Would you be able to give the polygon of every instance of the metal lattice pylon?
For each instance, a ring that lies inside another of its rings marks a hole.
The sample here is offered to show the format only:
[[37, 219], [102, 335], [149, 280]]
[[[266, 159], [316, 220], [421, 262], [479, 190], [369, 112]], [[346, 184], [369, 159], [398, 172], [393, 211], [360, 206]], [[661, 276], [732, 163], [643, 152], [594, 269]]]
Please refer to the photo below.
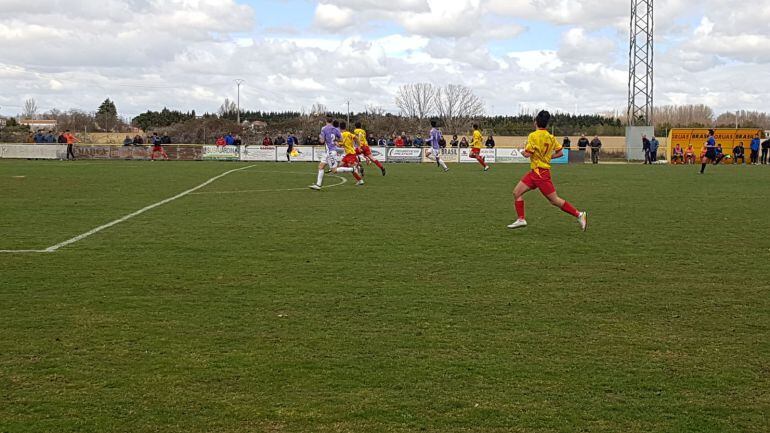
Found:
[[631, 12], [629, 64], [628, 122], [629, 126], [652, 126], [653, 104], [653, 92], [654, 88], [653, 75], [654, 46], [653, 35], [654, 26], [653, 15], [653, 0], [631, 0]]

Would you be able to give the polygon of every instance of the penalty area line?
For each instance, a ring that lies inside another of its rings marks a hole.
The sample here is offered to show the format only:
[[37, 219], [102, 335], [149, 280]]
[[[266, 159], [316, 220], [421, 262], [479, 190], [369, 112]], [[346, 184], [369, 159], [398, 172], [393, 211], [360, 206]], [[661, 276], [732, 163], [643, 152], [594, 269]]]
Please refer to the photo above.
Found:
[[[272, 192], [283, 192], [304, 190], [308, 190], [308, 187], [304, 187], [300, 188], [295, 188], [273, 189], [264, 189], [244, 190], [222, 191], [207, 191], [191, 193], [191, 195], [199, 195], [222, 194], [234, 194], [249, 193]], [[327, 175], [328, 177], [332, 177], [336, 178], [340, 180], [340, 182], [331, 185], [323, 186], [322, 189], [326, 189], [336, 187], [343, 185], [347, 183], [347, 179], [343, 177], [335, 175]]]
[[80, 241], [97, 233], [133, 218], [153, 209], [171, 202], [193, 193], [198, 190], [205, 187], [219, 179], [232, 173], [248, 169], [257, 165], [250, 165], [232, 170], [231, 170], [211, 178], [203, 183], [193, 188], [187, 190], [174, 196], [145, 207], [139, 210], [115, 220], [95, 228], [89, 231], [67, 240], [42, 250], [0, 250], [0, 253], [16, 253], [20, 254], [25, 253], [53, 253], [64, 247]]

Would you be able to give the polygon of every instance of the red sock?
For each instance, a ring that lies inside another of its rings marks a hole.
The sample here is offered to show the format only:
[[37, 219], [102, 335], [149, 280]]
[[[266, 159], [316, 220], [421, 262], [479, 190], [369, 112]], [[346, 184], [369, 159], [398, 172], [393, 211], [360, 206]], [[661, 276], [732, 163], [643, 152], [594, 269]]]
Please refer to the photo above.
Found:
[[579, 217], [579, 213], [577, 209], [572, 206], [569, 202], [565, 201], [564, 205], [561, 208], [563, 211], [575, 217]]
[[522, 200], [517, 200], [516, 202], [515, 200], [516, 213], [517, 211], [518, 218], [522, 220], [525, 219], [525, 208], [524, 201]]
[[374, 159], [372, 160], [377, 167], [382, 170], [383, 166], [382, 165], [377, 159]]
[[476, 158], [479, 163], [484, 167], [486, 168], [485, 159], [483, 157], [479, 156], [476, 157]]
[[353, 175], [353, 177], [358, 181], [360, 181], [362, 179], [361, 176], [359, 176], [354, 170]]

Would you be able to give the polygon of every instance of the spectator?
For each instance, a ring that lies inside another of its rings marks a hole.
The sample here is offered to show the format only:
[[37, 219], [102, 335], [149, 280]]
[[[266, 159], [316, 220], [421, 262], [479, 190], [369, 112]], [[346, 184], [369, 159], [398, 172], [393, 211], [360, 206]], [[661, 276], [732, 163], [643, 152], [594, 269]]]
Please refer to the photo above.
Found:
[[223, 147], [226, 145], [226, 141], [224, 137], [225, 136], [221, 136], [217, 138], [215, 143], [217, 147]]
[[393, 138], [389, 138], [386, 143], [386, 146], [390, 147], [394, 147], [395, 146]]
[[643, 134], [642, 138], [644, 157], [644, 164], [651, 164], [650, 151], [650, 141], [645, 134], [644, 136]]
[[227, 146], [231, 146], [234, 145], [235, 138], [234, 137], [232, 133], [228, 133], [224, 138], [226, 147]]
[[598, 164], [599, 160], [599, 155], [602, 145], [602, 143], [598, 136], [595, 136], [593, 140], [590, 142], [591, 152], [591, 160], [593, 164]]
[[161, 144], [168, 145], [166, 144], [171, 144], [171, 138], [165, 132], [161, 137]]
[[589, 140], [586, 138], [585, 134], [581, 134], [581, 138], [578, 141], [578, 150], [585, 151], [587, 147], [589, 144]]
[[262, 145], [265, 146], [272, 146], [273, 144], [272, 139], [267, 135], [265, 135], [263, 139]]
[[123, 146], [131, 146], [133, 143], [133, 139], [128, 135], [127, 134], [123, 142]]
[[464, 136], [463, 136], [460, 142], [459, 148], [468, 148], [469, 146], [469, 144], [467, 138]]
[[450, 142], [450, 146], [454, 148], [456, 148], [459, 146], [459, 142], [457, 134], [453, 135], [452, 139]]
[[384, 147], [388, 146], [388, 143], [385, 137], [381, 137], [377, 142], [378, 146], [380, 147]]
[[74, 152], [74, 145], [78, 140], [71, 134], [69, 130], [66, 130], [63, 136], [67, 145], [67, 160], [71, 159], [74, 160], [76, 159]]
[[689, 144], [686, 150], [685, 151], [685, 163], [688, 164], [695, 164], [695, 153], [692, 144]]
[[672, 155], [672, 164], [684, 164], [684, 151], [681, 146], [681, 145], [677, 143], [677, 144], [673, 150]]
[[741, 142], [733, 148], [733, 162], [734, 164], [738, 164], [738, 160], [740, 159], [741, 160], [741, 164], [745, 164], [745, 151], [744, 144], [745, 143]]
[[133, 138], [133, 142], [134, 146], [137, 146], [144, 145], [144, 139], [138, 134]]
[[770, 138], [767, 139], [761, 143], [762, 154], [761, 158], [761, 162], [762, 164], [766, 164], [770, 161], [770, 157], [768, 154], [770, 151]]
[[752, 165], [758, 165], [758, 158], [760, 147], [760, 140], [758, 135], [755, 135], [750, 144], [750, 160]]
[[232, 138], [234, 138], [233, 143], [234, 146], [241, 146], [242, 144], [242, 140], [238, 134], [237, 134]]
[[424, 143], [423, 139], [422, 139], [420, 134], [418, 134], [412, 143], [412, 145], [415, 147], [419, 147], [419, 148], [423, 147]]
[[571, 145], [571, 141], [569, 137], [565, 136], [563, 140], [563, 145], [562, 143], [563, 149], [569, 150]]
[[491, 149], [495, 147], [495, 142], [492, 135], [489, 135], [485, 143], [485, 147]]
[[283, 135], [280, 135], [275, 139], [273, 144], [276, 146], [280, 146], [286, 143], [286, 140], [281, 136]]
[[44, 142], [44, 134], [39, 130], [34, 134], [33, 138], [33, 142], [37, 144], [43, 144]]
[[442, 149], [447, 147], [447, 143], [443, 135], [443, 133], [440, 137], [439, 144], [440, 148], [442, 148]]
[[657, 162], [657, 155], [659, 147], [659, 142], [655, 136], [653, 136], [651, 141], [650, 139], [650, 147], [649, 151], [650, 155], [650, 163], [654, 163]]
[[55, 144], [57, 140], [56, 139], [56, 135], [55, 137], [54, 132], [49, 130], [44, 139], [45, 143], [51, 144]]
[[716, 149], [716, 158], [714, 161], [714, 165], [718, 165], [725, 157], [721, 143], [718, 143]]
[[403, 137], [401, 136], [397, 136], [394, 141], [394, 146], [398, 148], [402, 148], [405, 147], [405, 143]]
[[58, 136], [57, 141], [60, 144], [66, 144], [67, 142], [67, 140], [63, 132]]
[[413, 145], [413, 141], [411, 137], [407, 135], [405, 137], [401, 137], [404, 138], [405, 146], [408, 147], [412, 147]]

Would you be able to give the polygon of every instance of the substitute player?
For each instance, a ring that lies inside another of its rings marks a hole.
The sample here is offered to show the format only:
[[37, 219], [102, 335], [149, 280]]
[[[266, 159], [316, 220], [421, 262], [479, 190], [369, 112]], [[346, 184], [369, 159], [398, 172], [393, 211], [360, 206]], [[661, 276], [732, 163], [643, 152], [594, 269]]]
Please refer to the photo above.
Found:
[[373, 157], [371, 149], [368, 143], [366, 135], [366, 131], [362, 127], [361, 122], [356, 122], [355, 125], [354, 135], [356, 136], [359, 146], [357, 149], [358, 153], [365, 158], [368, 164], [373, 163], [381, 170], [382, 176], [386, 176], [386, 170], [383, 166], [378, 160]]
[[442, 168], [444, 172], [450, 171], [445, 162], [441, 158], [441, 150], [440, 143], [442, 139], [442, 134], [440, 130], [437, 126], [437, 121], [432, 119], [431, 124], [432, 128], [429, 134], [429, 143], [432, 147], [426, 151], [426, 157], [436, 162], [438, 166]]
[[587, 227], [587, 213], [578, 211], [568, 202], [559, 197], [551, 180], [551, 159], [563, 156], [562, 147], [546, 129], [550, 120], [550, 113], [542, 110], [537, 116], [535, 120], [536, 131], [530, 134], [523, 155], [531, 159], [531, 170], [517, 185], [514, 190], [515, 206], [518, 217], [517, 221], [507, 227], [513, 229], [526, 227], [527, 223], [525, 219], [524, 202], [523, 198], [524, 194], [533, 189], [540, 189], [541, 193], [555, 206], [576, 218], [582, 230], [585, 231]]
[[715, 133], [713, 129], [708, 130], [708, 138], [706, 142], [704, 147], [705, 151], [701, 156], [702, 168], [701, 166], [700, 174], [704, 174], [707, 164], [715, 162], [717, 155], [716, 148]]
[[470, 153], [470, 158], [476, 159], [482, 166], [484, 171], [489, 171], [489, 166], [485, 163], [485, 158], [481, 156], [481, 152], [483, 141], [483, 136], [481, 132], [478, 124], [474, 124], [473, 127], [472, 147]]
[[317, 182], [308, 187], [314, 190], [321, 190], [322, 188], [323, 180], [326, 168], [328, 167], [333, 171], [337, 168], [338, 162], [337, 144], [342, 138], [340, 131], [334, 125], [335, 121], [331, 118], [327, 118], [326, 121], [327, 124], [323, 127], [319, 136], [321, 141], [326, 147], [326, 153], [320, 162], [318, 167]]

